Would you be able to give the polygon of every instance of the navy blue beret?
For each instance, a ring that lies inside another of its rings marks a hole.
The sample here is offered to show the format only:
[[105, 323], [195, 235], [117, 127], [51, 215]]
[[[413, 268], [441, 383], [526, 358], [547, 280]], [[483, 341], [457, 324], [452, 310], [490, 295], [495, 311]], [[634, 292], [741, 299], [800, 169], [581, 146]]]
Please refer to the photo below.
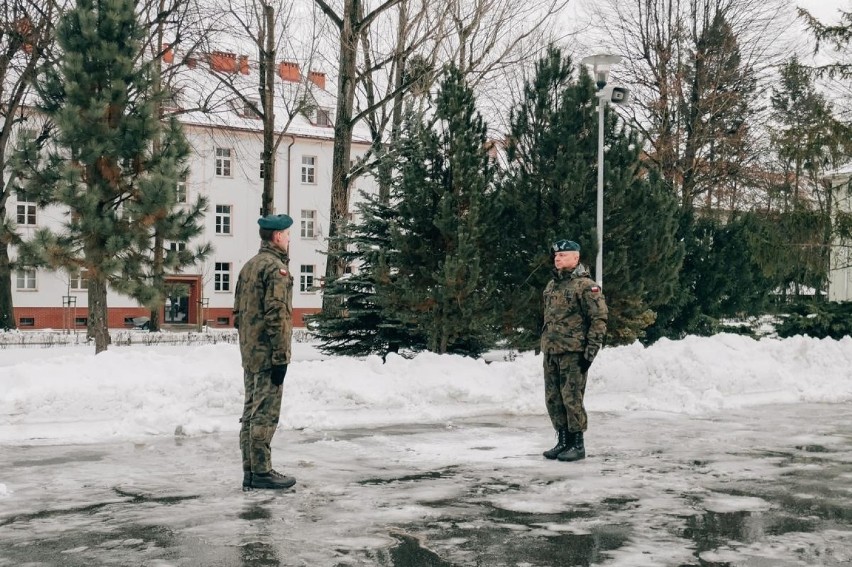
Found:
[[287, 229], [293, 224], [293, 219], [289, 216], [285, 214], [281, 214], [277, 215], [269, 215], [261, 218], [257, 221], [260, 228], [276, 231], [279, 231]]
[[569, 240], [560, 240], [555, 242], [552, 246], [552, 252], [570, 251], [574, 251], [579, 252], [580, 248], [579, 244], [573, 241]]

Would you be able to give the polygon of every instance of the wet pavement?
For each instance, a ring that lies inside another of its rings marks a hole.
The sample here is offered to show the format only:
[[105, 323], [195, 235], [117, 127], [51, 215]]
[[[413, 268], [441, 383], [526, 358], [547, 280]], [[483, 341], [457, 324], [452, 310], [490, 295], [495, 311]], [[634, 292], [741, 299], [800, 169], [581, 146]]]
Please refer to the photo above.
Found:
[[287, 492], [242, 491], [236, 433], [69, 446], [42, 445], [0, 446], [0, 566], [323, 566], [572, 566], [576, 565], [737, 566], [852, 565], [852, 408], [837, 403], [757, 407], [698, 417], [658, 413], [592, 414], [586, 439], [589, 458], [576, 464], [545, 461], [539, 453], [554, 442], [545, 417], [494, 416], [436, 424], [328, 431], [280, 431], [273, 444], [275, 468], [298, 478], [297, 487]]

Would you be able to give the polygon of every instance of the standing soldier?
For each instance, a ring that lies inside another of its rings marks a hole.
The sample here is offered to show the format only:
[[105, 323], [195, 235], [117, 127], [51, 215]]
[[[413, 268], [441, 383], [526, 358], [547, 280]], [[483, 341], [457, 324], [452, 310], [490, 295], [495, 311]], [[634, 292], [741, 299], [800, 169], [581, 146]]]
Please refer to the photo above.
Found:
[[270, 215], [258, 219], [261, 246], [259, 252], [245, 264], [240, 272], [236, 286], [234, 306], [234, 323], [238, 330], [245, 386], [245, 399], [239, 439], [244, 473], [243, 488], [285, 489], [295, 485], [295, 479], [276, 472], [271, 465], [271, 442], [279, 420], [282, 397], [282, 386], [291, 356], [292, 320], [292, 291], [293, 281], [288, 267], [291, 217], [287, 215]]
[[541, 340], [541, 348], [543, 355], [546, 405], [553, 426], [557, 433], [557, 444], [543, 454], [545, 458], [563, 461], [574, 461], [586, 458], [583, 434], [587, 427], [587, 414], [583, 404], [588, 369], [601, 347], [606, 333], [607, 309], [601, 289], [590, 277], [587, 268], [579, 263], [580, 247], [575, 241], [559, 240], [552, 245], [555, 269], [553, 278], [544, 289], [544, 323]]

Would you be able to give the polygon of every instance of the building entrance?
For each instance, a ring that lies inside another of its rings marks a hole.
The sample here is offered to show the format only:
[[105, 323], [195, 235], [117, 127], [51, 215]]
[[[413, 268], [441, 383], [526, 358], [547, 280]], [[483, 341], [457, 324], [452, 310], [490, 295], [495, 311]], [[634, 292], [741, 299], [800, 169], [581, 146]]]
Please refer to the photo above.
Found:
[[166, 278], [166, 297], [163, 308], [163, 315], [162, 319], [165, 324], [184, 325], [197, 325], [199, 320], [201, 289], [201, 281], [200, 276], [182, 276], [170, 276]]

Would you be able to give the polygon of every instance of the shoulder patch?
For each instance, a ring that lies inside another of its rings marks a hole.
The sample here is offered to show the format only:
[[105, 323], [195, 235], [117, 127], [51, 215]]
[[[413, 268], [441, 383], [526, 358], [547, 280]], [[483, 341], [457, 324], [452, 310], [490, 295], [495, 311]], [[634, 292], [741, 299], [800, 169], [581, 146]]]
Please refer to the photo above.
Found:
[[289, 275], [287, 269], [282, 268], [278, 270], [278, 271], [281, 276], [285, 276]]
[[598, 285], [594, 285], [589, 288], [589, 290], [593, 293], [598, 293], [602, 290], [601, 289]]

